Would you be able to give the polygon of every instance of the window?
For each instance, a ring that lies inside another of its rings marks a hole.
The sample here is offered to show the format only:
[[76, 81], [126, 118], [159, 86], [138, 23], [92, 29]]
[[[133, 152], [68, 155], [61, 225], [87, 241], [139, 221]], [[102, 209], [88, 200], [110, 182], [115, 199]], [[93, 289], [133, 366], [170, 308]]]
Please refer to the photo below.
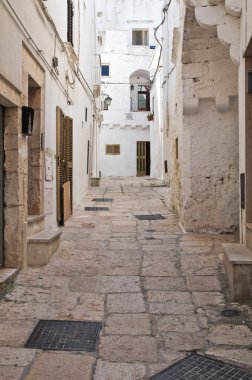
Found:
[[144, 30], [137, 29], [139, 30], [132, 30], [132, 45], [140, 45], [147, 46], [149, 43], [149, 33], [148, 29], [142, 29]]
[[150, 96], [149, 87], [145, 85], [138, 85], [138, 111], [150, 111]]
[[101, 75], [103, 76], [107, 76], [107, 78], [110, 74], [110, 69], [109, 65], [102, 65], [101, 68]]
[[73, 14], [74, 16], [73, 7], [73, 1], [71, 0], [67, 0], [67, 41], [71, 43], [73, 47]]
[[120, 155], [120, 145], [118, 144], [111, 145], [106, 144], [105, 149], [106, 155]]
[[85, 111], [85, 120], [87, 123], [87, 120], [88, 110], [86, 106]]

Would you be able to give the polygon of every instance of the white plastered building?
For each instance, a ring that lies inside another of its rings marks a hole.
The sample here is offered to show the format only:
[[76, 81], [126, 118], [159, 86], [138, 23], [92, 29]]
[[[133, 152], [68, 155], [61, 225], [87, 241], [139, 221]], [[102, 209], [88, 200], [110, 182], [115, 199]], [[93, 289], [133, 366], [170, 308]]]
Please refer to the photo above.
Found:
[[[131, 0], [127, 1], [119, 0], [97, 1], [97, 29], [100, 46], [102, 70], [102, 95], [101, 102], [103, 110], [103, 120], [99, 132], [100, 160], [100, 176], [137, 176], [150, 175], [151, 162], [150, 127], [151, 121], [147, 119], [147, 115], [152, 112], [152, 101], [150, 97], [150, 65], [155, 51], [156, 43], [153, 30], [157, 25], [160, 19], [160, 10], [163, 2], [159, 0]], [[112, 100], [111, 105], [107, 107], [103, 100], [109, 96]]]

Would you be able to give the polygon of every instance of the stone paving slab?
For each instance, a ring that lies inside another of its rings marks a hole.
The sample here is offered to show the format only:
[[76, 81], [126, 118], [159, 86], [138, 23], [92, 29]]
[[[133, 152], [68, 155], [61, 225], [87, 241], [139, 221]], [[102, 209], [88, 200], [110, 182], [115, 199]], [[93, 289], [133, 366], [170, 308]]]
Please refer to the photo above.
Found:
[[[249, 305], [233, 304], [229, 302], [229, 293], [224, 280], [223, 269], [220, 261], [222, 255], [221, 242], [235, 242], [235, 237], [230, 235], [211, 235], [182, 232], [175, 215], [166, 208], [164, 201], [168, 189], [159, 186], [159, 182], [146, 178], [119, 178], [102, 178], [98, 188], [91, 188], [64, 227], [60, 247], [49, 263], [44, 267], [22, 269], [11, 287], [0, 298], [0, 379], [23, 380], [79, 379], [84, 380], [146, 380], [194, 350], [233, 363], [252, 368], [251, 334], [252, 322], [252, 311]], [[99, 344], [94, 354], [32, 350], [23, 348], [25, 342], [39, 319], [79, 320], [84, 321], [102, 321], [102, 327]], [[84, 207], [96, 205], [92, 198], [114, 198], [109, 212], [85, 212]], [[137, 220], [135, 214], [161, 214], [167, 219], [146, 221]], [[220, 312], [231, 307], [240, 310], [240, 315], [234, 318], [224, 317]]]

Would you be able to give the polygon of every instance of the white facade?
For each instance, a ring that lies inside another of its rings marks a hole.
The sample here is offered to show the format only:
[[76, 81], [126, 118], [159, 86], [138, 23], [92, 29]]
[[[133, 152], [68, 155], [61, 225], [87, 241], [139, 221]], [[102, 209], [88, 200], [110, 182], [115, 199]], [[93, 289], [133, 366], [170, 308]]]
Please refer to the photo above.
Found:
[[[163, 121], [162, 130], [156, 133], [155, 140], [159, 142], [156, 149], [157, 165], [155, 175], [159, 178], [164, 178], [169, 186], [169, 198], [171, 202], [170, 206], [177, 212], [185, 229], [201, 231], [232, 231], [237, 228], [239, 220], [238, 135], [238, 72], [236, 63], [237, 51], [232, 47], [232, 36], [229, 32], [215, 27], [220, 21], [225, 25], [230, 17], [233, 26], [238, 22], [239, 16], [231, 16], [228, 9], [223, 8], [224, 3], [217, 6], [206, 6], [206, 0], [201, 4], [192, 0], [178, 2], [174, 1], [164, 1], [164, 8], [162, 48], [163, 68], [158, 70], [152, 89], [152, 93], [160, 91], [160, 83], [162, 89], [158, 107], [163, 110]], [[164, 160], [167, 160], [167, 173], [165, 173]], [[158, 151], [162, 150], [163, 143], [163, 157], [158, 155]]]
[[[72, 150], [73, 154], [72, 164], [72, 197], [73, 205], [78, 204], [87, 190], [90, 177], [96, 169], [96, 135], [98, 107], [93, 92], [93, 85], [99, 85], [100, 74], [98, 57], [95, 52], [96, 44], [95, 2], [91, 0], [74, 0], [69, 2], [65, 0], [21, 0], [17, 1], [9, 0], [0, 3], [0, 21], [1, 25], [0, 42], [0, 106], [4, 109], [5, 119], [4, 141], [6, 161], [5, 166], [6, 178], [4, 199], [5, 203], [5, 239], [7, 266], [18, 266], [22, 265], [26, 223], [31, 214], [44, 217], [44, 229], [51, 230], [58, 228], [56, 195], [58, 186], [56, 179], [58, 161], [56, 145], [56, 107], [60, 108], [63, 114], [73, 120]], [[22, 106], [31, 106], [34, 110], [34, 129], [32, 135], [28, 137], [22, 133]], [[72, 36], [73, 47], [69, 40], [67, 30], [70, 2], [74, 11], [70, 16], [73, 23]]]
[[[143, 85], [142, 90], [149, 89], [150, 81], [149, 67], [155, 50], [149, 47], [157, 46], [153, 31], [160, 19], [160, 9], [163, 2], [159, 0], [151, 1], [132, 0], [128, 1], [106, 1], [106, 7], [103, 1], [98, 1], [97, 10], [97, 29], [101, 52], [101, 64], [109, 66], [109, 76], [102, 76], [102, 82], [103, 100], [108, 95], [112, 98], [112, 102], [108, 109], [103, 111], [103, 121], [101, 126], [99, 139], [100, 145], [100, 170], [102, 176], [113, 175], [120, 176], [137, 176], [137, 152], [136, 141], [150, 141], [150, 123], [147, 119], [147, 114], [151, 111], [145, 109], [139, 110], [138, 97], [139, 85]], [[106, 145], [120, 144], [120, 155], [106, 155]], [[141, 31], [142, 44], [136, 45], [139, 41], [134, 40], [133, 31]]]

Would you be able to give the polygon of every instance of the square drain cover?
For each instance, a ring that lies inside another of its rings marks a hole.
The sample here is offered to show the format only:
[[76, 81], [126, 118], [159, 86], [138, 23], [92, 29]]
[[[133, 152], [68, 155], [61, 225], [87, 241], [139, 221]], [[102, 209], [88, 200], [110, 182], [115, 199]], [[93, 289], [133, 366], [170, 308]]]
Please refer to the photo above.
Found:
[[135, 215], [136, 218], [140, 220], [158, 220], [165, 219], [165, 217], [164, 217], [160, 214], [152, 214], [150, 215]]
[[95, 198], [93, 199], [92, 200], [92, 201], [99, 202], [113, 202], [114, 199], [112, 198]]
[[85, 211], [109, 211], [109, 208], [107, 207], [85, 207]]
[[77, 351], [81, 351], [94, 352], [99, 338], [99, 334], [102, 326], [101, 322], [66, 321], [61, 320], [40, 320], [28, 340], [25, 344], [25, 348], [31, 348], [47, 350]]
[[223, 362], [205, 357], [197, 354], [193, 354], [174, 364], [167, 369], [152, 377], [149, 379], [156, 380], [200, 380], [198, 379], [207, 380], [252, 380], [252, 373], [246, 370]]

